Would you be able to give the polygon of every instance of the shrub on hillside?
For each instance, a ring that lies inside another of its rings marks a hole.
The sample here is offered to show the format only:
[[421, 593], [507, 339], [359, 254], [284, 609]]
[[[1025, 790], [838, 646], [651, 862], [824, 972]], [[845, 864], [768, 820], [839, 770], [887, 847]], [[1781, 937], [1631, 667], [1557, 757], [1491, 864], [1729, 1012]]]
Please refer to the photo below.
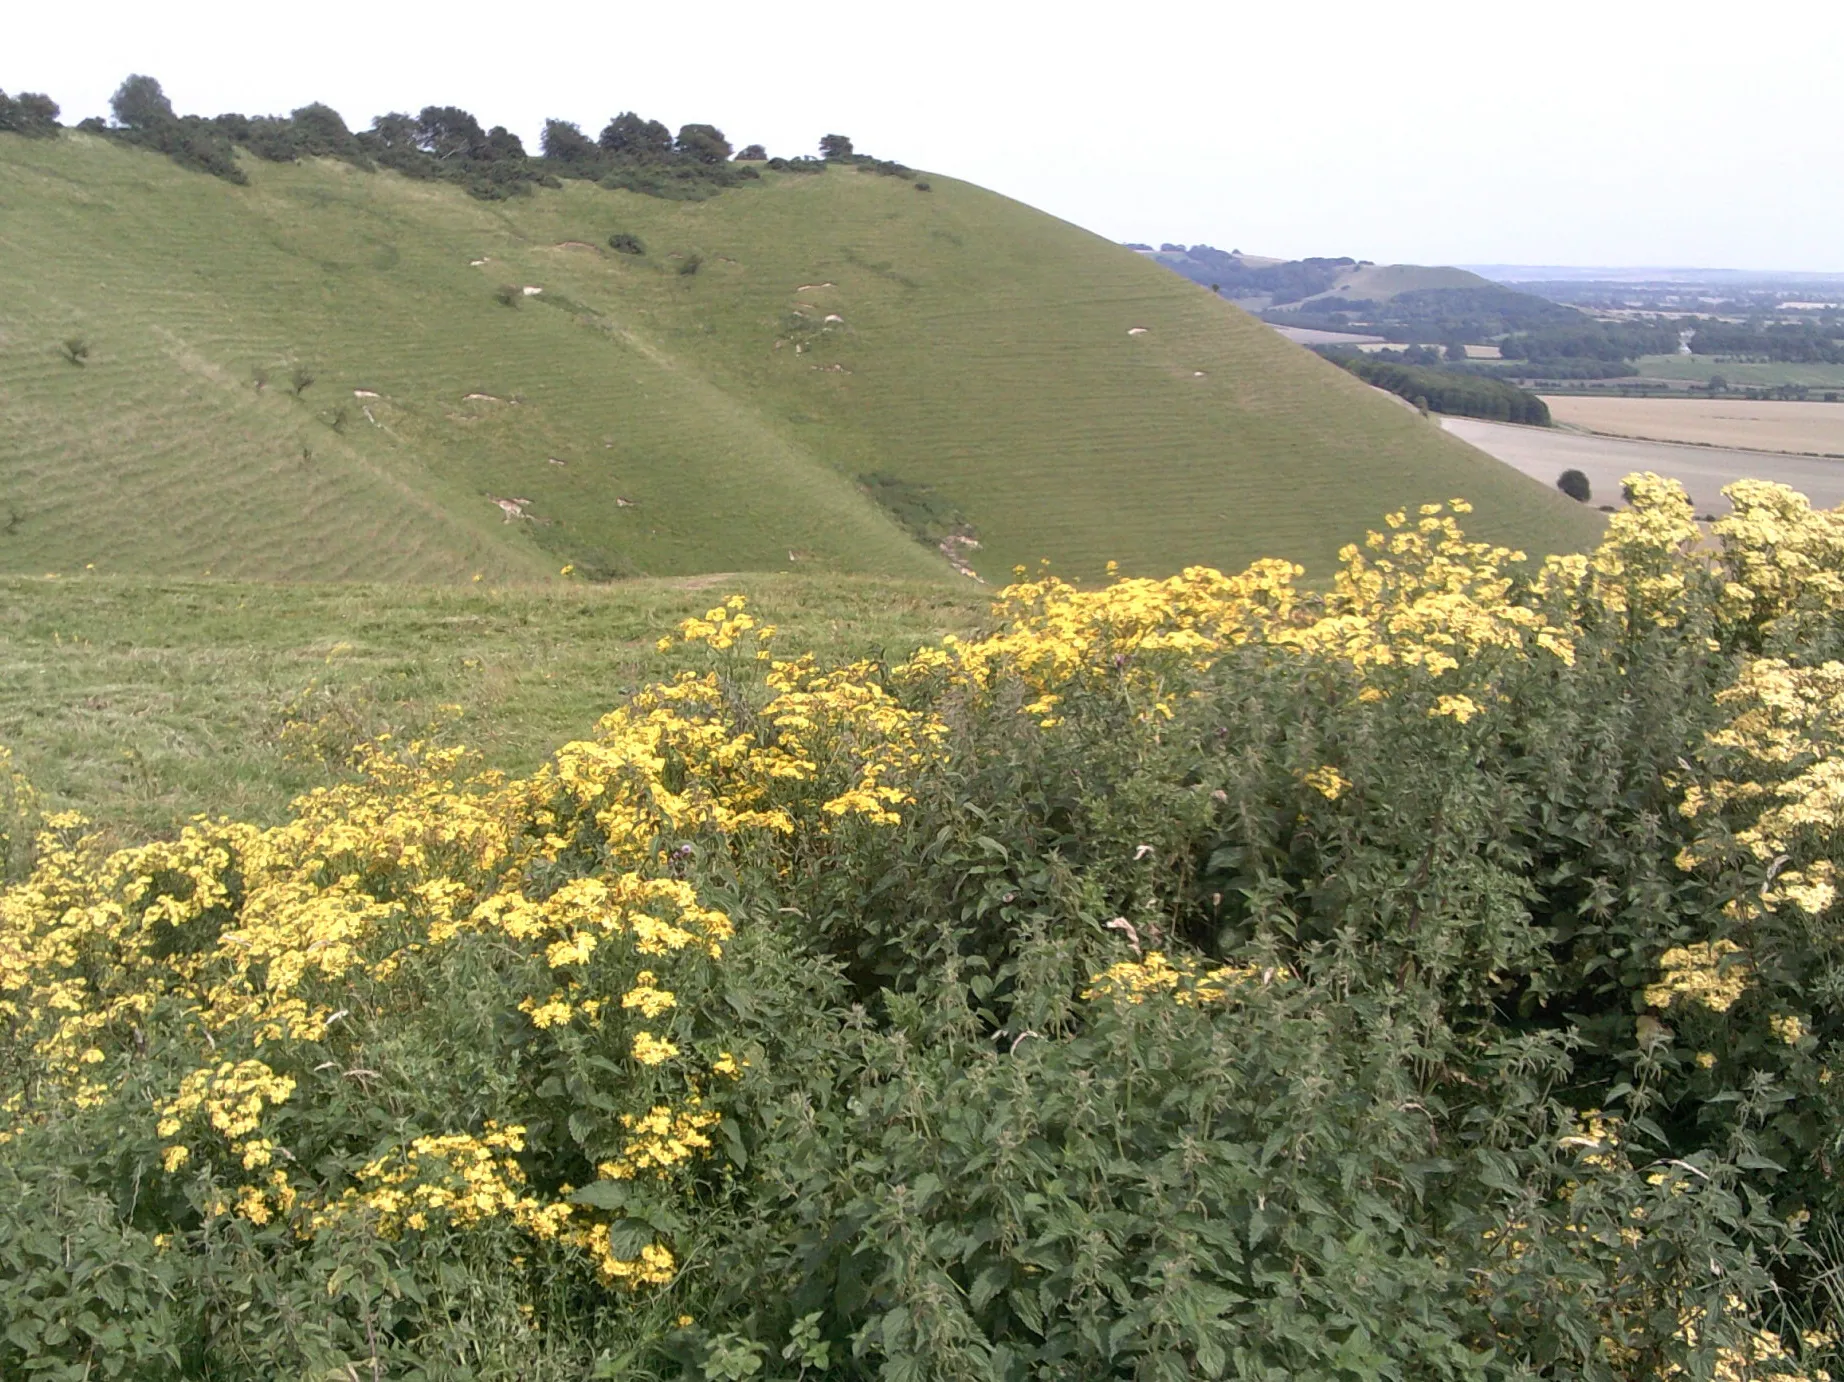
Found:
[[639, 237], [627, 232], [616, 232], [609, 237], [608, 245], [618, 253], [637, 256], [645, 254], [645, 246]]
[[22, 92], [18, 97], [8, 97], [4, 91], [0, 91], [0, 132], [10, 132], [32, 137], [47, 137], [58, 133], [59, 105], [49, 97], [41, 93]]
[[385, 739], [361, 751], [356, 779], [306, 796], [278, 827], [201, 818], [174, 839], [109, 853], [71, 815], [48, 816], [30, 876], [0, 896], [0, 1372], [116, 1364], [140, 1376], [285, 1375], [1020, 1377], [1815, 1378], [1833, 1341], [1844, 1199], [1831, 1163], [1843, 1106], [1835, 779], [1844, 751], [1844, 522], [1776, 486], [1743, 482], [1707, 539], [1677, 486], [1645, 475], [1596, 552], [1540, 564], [1462, 535], [1460, 503], [1395, 514], [1317, 591], [1285, 561], [1079, 590], [1045, 577], [1004, 591], [986, 636], [840, 669], [781, 654], [736, 598], [679, 629], [705, 665], [640, 693], [527, 779], [486, 772], [462, 750]]
[[1586, 503], [1590, 501], [1592, 496], [1589, 478], [1579, 469], [1570, 468], [1563, 471], [1556, 481], [1557, 487], [1562, 493], [1579, 502]]

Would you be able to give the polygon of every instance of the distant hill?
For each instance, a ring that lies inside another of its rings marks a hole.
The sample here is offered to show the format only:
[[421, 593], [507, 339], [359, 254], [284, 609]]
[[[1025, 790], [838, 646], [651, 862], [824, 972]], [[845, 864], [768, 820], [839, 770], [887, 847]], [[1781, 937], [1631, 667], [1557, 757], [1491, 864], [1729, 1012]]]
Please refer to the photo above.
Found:
[[1320, 299], [1333, 298], [1387, 302], [1405, 293], [1438, 291], [1491, 289], [1495, 287], [1489, 280], [1463, 269], [1441, 266], [1362, 264], [1343, 274], [1322, 292], [1306, 299], [1300, 304], [1303, 308]]
[[[1476, 500], [1482, 533], [1543, 550], [1582, 543], [1591, 521], [1572, 506], [1153, 263], [1002, 196], [952, 179], [777, 171], [697, 202], [567, 182], [485, 202], [462, 186], [320, 159], [275, 164], [238, 156], [244, 186], [91, 133], [33, 140], [0, 133], [0, 571], [210, 572], [259, 578], [528, 579], [761, 570], [810, 569], [951, 577], [955, 558], [994, 580], [1039, 557], [1084, 578], [1113, 558], [1134, 573], [1287, 554], [1319, 568], [1383, 509], [1459, 494]], [[632, 237], [645, 253], [615, 252], [615, 235]]]

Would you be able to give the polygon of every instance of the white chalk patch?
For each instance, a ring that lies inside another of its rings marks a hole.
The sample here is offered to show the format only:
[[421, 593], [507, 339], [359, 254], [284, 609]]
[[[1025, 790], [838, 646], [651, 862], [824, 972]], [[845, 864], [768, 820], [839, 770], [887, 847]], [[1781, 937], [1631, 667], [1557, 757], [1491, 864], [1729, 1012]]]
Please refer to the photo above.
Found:
[[622, 508], [635, 506], [635, 502], [627, 498], [618, 496], [616, 499], [617, 506]]
[[469, 262], [471, 267], [478, 267], [483, 266], [491, 262], [488, 258], [473, 259]]
[[840, 314], [828, 314], [824, 319], [824, 323], [843, 323], [844, 319]]
[[528, 297], [539, 295], [544, 291], [541, 287], [536, 286], [526, 285], [521, 290], [523, 295]]
[[1128, 329], [1129, 336], [1137, 336], [1147, 334], [1148, 329], [1143, 327], [1136, 327]]
[[800, 285], [796, 290], [798, 292], [807, 292], [822, 289], [831, 288], [836, 285], [831, 282], [823, 282], [821, 283]]
[[547, 459], [549, 464], [556, 466], [563, 466], [567, 463], [559, 458], [552, 457]]
[[464, 396], [464, 401], [488, 401], [498, 403], [507, 401], [491, 394], [475, 392]]
[[1206, 376], [1205, 372], [1201, 371], [1194, 371], [1192, 377], [1198, 379], [1205, 378]]
[[352, 392], [355, 398], [379, 398], [381, 395], [376, 391], [361, 389], [356, 389]]

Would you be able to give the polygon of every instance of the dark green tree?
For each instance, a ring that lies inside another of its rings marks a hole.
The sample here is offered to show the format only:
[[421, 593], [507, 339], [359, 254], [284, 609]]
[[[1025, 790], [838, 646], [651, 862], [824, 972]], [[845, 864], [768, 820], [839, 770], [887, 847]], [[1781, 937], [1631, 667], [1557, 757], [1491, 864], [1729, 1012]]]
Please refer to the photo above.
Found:
[[585, 135], [575, 123], [547, 118], [541, 138], [540, 149], [545, 158], [572, 165], [590, 164], [598, 161], [601, 151], [597, 144]]
[[1562, 471], [1556, 482], [1557, 488], [1564, 494], [1577, 502], [1586, 503], [1591, 500], [1591, 486], [1588, 478], [1581, 470], [1572, 468]]
[[135, 74], [125, 79], [111, 99], [111, 108], [117, 126], [139, 133], [145, 133], [169, 127], [176, 123], [175, 113], [159, 82], [150, 76]]
[[503, 126], [495, 126], [486, 134], [483, 156], [492, 161], [524, 161], [527, 155], [521, 139]]
[[304, 155], [333, 157], [350, 156], [359, 150], [355, 138], [338, 112], [323, 103], [314, 102], [294, 110], [290, 118], [297, 145]]
[[845, 160], [853, 157], [853, 144], [851, 138], [837, 134], [827, 134], [820, 139], [818, 148], [822, 157], [829, 160]]
[[708, 124], [689, 124], [681, 127], [675, 142], [675, 152], [680, 156], [701, 164], [714, 165], [728, 162], [732, 153], [731, 146], [720, 130]]
[[57, 118], [60, 112], [58, 104], [42, 93], [22, 93], [15, 99], [0, 91], [0, 131], [40, 137], [55, 133], [58, 129]]
[[427, 106], [417, 116], [417, 145], [432, 157], [443, 162], [487, 157], [489, 150], [488, 137], [472, 114], [455, 107]]
[[598, 142], [603, 150], [617, 157], [635, 159], [667, 159], [672, 153], [672, 137], [666, 126], [655, 120], [648, 120], [629, 110], [614, 117], [602, 131]]
[[366, 142], [378, 151], [385, 153], [419, 152], [417, 119], [403, 112], [392, 112], [374, 118], [372, 125], [366, 136]]
[[735, 156], [738, 161], [766, 161], [767, 157], [765, 147], [759, 143], [747, 146]]

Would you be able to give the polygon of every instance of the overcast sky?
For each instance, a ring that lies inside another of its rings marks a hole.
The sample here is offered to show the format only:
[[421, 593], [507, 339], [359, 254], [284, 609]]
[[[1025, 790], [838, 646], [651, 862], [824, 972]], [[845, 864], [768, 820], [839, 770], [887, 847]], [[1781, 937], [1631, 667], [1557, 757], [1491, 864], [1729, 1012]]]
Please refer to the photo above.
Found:
[[575, 120], [590, 132], [629, 107], [673, 126], [701, 120], [780, 154], [810, 152], [821, 133], [844, 132], [864, 151], [991, 187], [1118, 240], [1198, 242], [1287, 257], [1348, 254], [1385, 262], [1593, 264], [1844, 270], [1844, 5], [1763, 0], [1751, 5], [1554, 0], [1538, 6], [1467, 3], [1023, 3], [589, 4], [363, 3], [253, 4], [248, 0], [89, 0], [65, 5], [7, 0], [0, 7], [0, 90], [45, 90], [63, 105], [65, 122], [107, 113], [108, 95], [129, 71], [157, 76], [181, 113], [271, 113], [323, 99], [358, 129], [381, 111], [456, 103], [535, 142], [545, 116]]

